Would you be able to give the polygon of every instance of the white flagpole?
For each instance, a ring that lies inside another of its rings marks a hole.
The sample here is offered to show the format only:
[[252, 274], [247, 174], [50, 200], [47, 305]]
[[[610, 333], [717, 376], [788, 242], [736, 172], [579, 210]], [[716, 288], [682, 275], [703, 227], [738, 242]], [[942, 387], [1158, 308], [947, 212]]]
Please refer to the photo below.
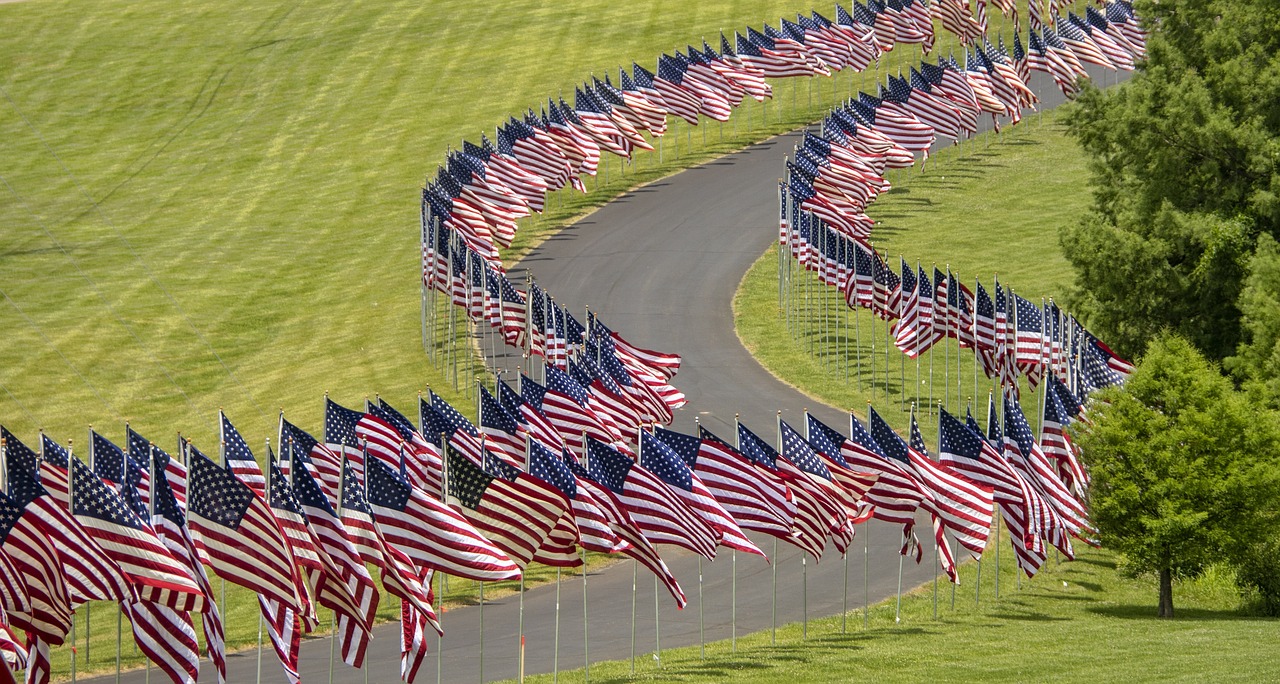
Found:
[[[580, 546], [583, 563], [582, 569], [583, 591], [583, 615], [584, 637], [584, 682], [589, 683], [590, 666], [589, 653], [589, 637], [588, 606], [587, 602], [588, 594], [587, 578], [586, 549]], [[586, 433], [584, 429], [583, 436], [583, 451], [582, 460], [584, 468], [589, 468], [589, 455], [586, 449], [587, 443]], [[588, 310], [587, 320], [590, 324], [591, 317]]]
[[[777, 538], [774, 536], [772, 555], [775, 562], [771, 563], [772, 581], [772, 599], [771, 622], [771, 645], [776, 645], [777, 613]], [[781, 409], [776, 412], [776, 433], [779, 452], [783, 447], [782, 443], [781, 422]]]
[[[731, 560], [731, 653], [736, 653], [736, 549], [732, 551]], [[739, 422], [740, 414], [735, 414], [734, 444], [736, 449], [740, 449], [739, 430]], [[700, 422], [695, 417], [695, 423], [700, 426]]]
[[560, 622], [561, 575], [561, 569], [557, 566], [556, 573], [556, 591], [554, 621], [553, 656], [553, 682], [558, 682], [558, 665]]
[[698, 575], [699, 585], [698, 589], [699, 599], [699, 630], [700, 652], [700, 659], [705, 660], [705, 629], [703, 599], [703, 560], [701, 556], [698, 557]]
[[661, 667], [660, 625], [659, 622], [659, 580], [655, 573], [654, 578], [655, 632], [655, 660], [658, 666]]
[[633, 584], [631, 638], [631, 662], [630, 671], [633, 676], [635, 672], [635, 655], [636, 633], [636, 608], [638, 563], [633, 559]]
[[[437, 621], [441, 629], [437, 639], [437, 684], [443, 684], [442, 672], [443, 632], [443, 603], [446, 587], [443, 573], [437, 573], [439, 577], [439, 590], [437, 598]], [[442, 502], [447, 505], [449, 488], [448, 471], [448, 445], [447, 436], [443, 432], [439, 434], [442, 453], [442, 477], [441, 490]], [[421, 411], [422, 401], [419, 393], [419, 402], [420, 424], [425, 430], [425, 421], [422, 420]]]

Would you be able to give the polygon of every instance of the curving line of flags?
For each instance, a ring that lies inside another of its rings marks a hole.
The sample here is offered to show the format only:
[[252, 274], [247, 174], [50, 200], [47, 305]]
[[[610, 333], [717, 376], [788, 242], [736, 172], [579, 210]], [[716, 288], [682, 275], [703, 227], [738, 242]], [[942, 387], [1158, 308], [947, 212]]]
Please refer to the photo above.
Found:
[[[413, 682], [426, 653], [426, 631], [440, 629], [431, 588], [434, 571], [482, 581], [517, 578], [530, 561], [571, 568], [582, 563], [578, 550], [625, 554], [656, 573], [680, 606], [686, 597], [656, 549], [673, 545], [713, 559], [720, 546], [764, 556], [744, 532], [772, 535], [819, 557], [829, 541], [846, 550], [858, 523], [874, 517], [903, 525], [903, 554], [921, 554], [913, 529], [917, 510], [929, 513], [944, 567], [954, 580], [954, 557], [946, 533], [972, 555], [983, 553], [996, 506], [1019, 532], [1013, 543], [1023, 570], [1034, 575], [1049, 544], [1070, 554], [1070, 536], [1088, 540], [1092, 534], [1082, 496], [1087, 479], [1064, 427], [1085, 414], [1079, 395], [1050, 371], [1042, 437], [1036, 441], [1016, 400], [1005, 394], [1002, 431], [992, 408], [987, 433], [942, 411], [937, 461], [931, 459], [913, 415], [910, 440], [902, 440], [872, 409], [866, 426], [851, 414], [848, 436], [807, 414], [803, 434], [779, 418], [773, 444], [739, 423], [732, 444], [702, 427], [692, 436], [661, 428], [684, 399], [670, 383], [680, 357], [635, 347], [588, 312], [584, 325], [531, 282], [521, 292], [501, 273], [496, 244], [510, 245], [517, 218], [542, 209], [546, 194], [595, 172], [601, 150], [625, 156], [650, 147], [640, 131], [661, 136], [669, 113], [695, 124], [701, 115], [722, 121], [743, 97], [769, 98], [768, 78], [823, 74], [846, 67], [863, 69], [898, 42], [933, 46], [933, 17], [972, 45], [985, 33], [985, 1], [970, 9], [955, 0], [874, 0], [828, 20], [817, 12], [710, 46], [660, 57], [655, 73], [638, 66], [577, 90], [573, 107], [562, 101], [498, 128], [497, 142], [465, 143], [423, 194], [424, 285], [447, 292], [471, 316], [497, 327], [508, 342], [545, 359], [542, 384], [523, 374], [515, 390], [499, 379], [493, 392], [479, 388], [477, 426], [434, 393], [419, 398], [417, 424], [381, 399], [356, 411], [326, 400], [323, 442], [280, 416], [277, 456], [267, 445], [266, 470], [224, 414], [217, 461], [181, 438], [175, 457], [126, 426], [123, 449], [91, 429], [88, 463], [43, 434], [35, 451], [0, 426], [5, 486], [0, 499], [0, 654], [10, 669], [26, 668], [28, 683], [50, 680], [49, 646], [64, 643], [75, 608], [91, 600], [118, 601], [143, 652], [174, 682], [195, 682], [202, 650], [226, 682], [225, 636], [205, 567], [258, 595], [272, 644], [291, 681], [297, 681], [300, 635], [317, 627], [316, 606], [333, 609], [344, 663], [362, 667], [379, 598], [371, 567], [402, 606], [402, 677]], [[1040, 2], [1032, 0], [1029, 65], [1071, 63], [1060, 44], [1080, 61], [1129, 65], [1103, 36], [1138, 57], [1142, 36], [1127, 2], [1117, 0], [1080, 18], [1055, 19], [1056, 30], [1039, 24]], [[806, 210], [785, 225], [785, 242], [829, 269], [828, 237], [854, 239], [853, 264], [841, 282], [855, 302], [890, 300], [892, 273], [877, 259], [860, 271], [857, 231]], [[885, 163], [909, 163], [911, 126], [889, 138], [889, 124], [930, 118], [913, 100], [944, 99], [959, 67], [948, 60], [939, 82], [891, 81], [871, 120], [840, 132], [855, 139], [876, 132]], [[1012, 112], [1027, 92], [1003, 100], [1004, 55], [984, 42], [963, 73], [982, 112], [995, 108], [973, 82], [991, 82], [990, 94]], [[825, 136], [828, 158], [855, 166], [856, 146]], [[1124, 373], [1123, 363], [1088, 337], [1100, 366], [1097, 373]], [[854, 192], [848, 178], [834, 172], [811, 187]], [[915, 304], [917, 338], [932, 314], [933, 309]], [[895, 289], [904, 302], [926, 290], [904, 287], [906, 271]], [[980, 284], [971, 312], [976, 325], [985, 316]], [[935, 131], [958, 119], [939, 114], [926, 125]], [[1016, 19], [1013, 0], [995, 4]], [[201, 650], [192, 614], [201, 614]]]

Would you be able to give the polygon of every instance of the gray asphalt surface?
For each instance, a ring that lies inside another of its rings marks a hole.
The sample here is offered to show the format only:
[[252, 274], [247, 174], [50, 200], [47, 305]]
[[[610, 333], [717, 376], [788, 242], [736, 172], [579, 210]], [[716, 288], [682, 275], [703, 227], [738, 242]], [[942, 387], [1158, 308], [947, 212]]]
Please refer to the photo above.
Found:
[[[731, 299], [744, 273], [777, 236], [777, 180], [799, 134], [791, 132], [623, 195], [549, 240], [523, 260], [512, 276], [522, 280], [524, 267], [560, 302], [579, 312], [588, 304], [610, 327], [639, 346], [682, 354], [684, 363], [674, 381], [690, 401], [675, 417], [674, 429], [693, 432], [695, 418], [722, 438], [733, 440], [735, 415], [764, 438], [773, 440], [777, 411], [792, 425], [801, 426], [805, 408], [832, 426], [847, 426], [847, 413], [814, 402], [766, 372], [737, 340], [732, 319]], [[656, 629], [654, 578], [642, 569], [636, 589], [636, 653], [651, 662], [659, 634], [662, 648], [699, 644], [700, 607], [707, 641], [730, 639], [734, 566], [730, 551], [703, 565], [702, 601], [699, 597], [697, 557], [667, 548], [663, 555], [691, 601], [682, 612], [664, 591], [658, 597]], [[810, 618], [838, 614], [844, 608], [846, 573], [850, 610], [863, 606], [864, 544], [869, 602], [874, 603], [895, 594], [901, 531], [874, 521], [860, 529], [847, 566], [831, 546], [818, 563], [807, 563], [807, 611]], [[487, 602], [483, 611], [483, 661], [481, 655], [481, 609], [469, 607], [445, 613], [441, 682], [475, 682], [517, 677], [519, 663], [518, 598]], [[632, 563], [626, 560], [587, 577], [590, 661], [621, 659], [631, 655]], [[525, 592], [526, 674], [549, 673], [555, 666], [556, 586], [550, 585]], [[773, 591], [770, 565], [760, 558], [737, 554], [737, 634], [770, 628]], [[775, 556], [771, 538], [754, 537], [777, 566], [777, 623], [802, 621], [805, 614], [805, 568], [798, 549], [779, 543]], [[558, 666], [562, 671], [584, 665], [583, 580], [567, 574], [561, 585]], [[331, 681], [347, 683], [399, 681], [398, 623], [379, 627], [370, 648], [368, 674], [338, 664]], [[305, 640], [300, 658], [303, 682], [329, 681], [329, 639]], [[256, 653], [251, 651], [229, 657], [230, 682], [256, 681]], [[905, 564], [902, 587], [909, 588], [934, 579], [932, 553], [927, 550], [922, 564]], [[1062, 103], [1061, 93], [1036, 72], [1031, 84], [1047, 108]], [[261, 682], [285, 682], [269, 644], [263, 658]], [[436, 681], [437, 645], [434, 638], [418, 682]], [[207, 661], [202, 668], [200, 682], [215, 681]], [[141, 671], [120, 679], [131, 684], [144, 682]], [[514, 359], [497, 359], [498, 366], [517, 367]], [[922, 521], [918, 534], [927, 539], [928, 521]], [[858, 617], [850, 617], [850, 630], [859, 628]]]

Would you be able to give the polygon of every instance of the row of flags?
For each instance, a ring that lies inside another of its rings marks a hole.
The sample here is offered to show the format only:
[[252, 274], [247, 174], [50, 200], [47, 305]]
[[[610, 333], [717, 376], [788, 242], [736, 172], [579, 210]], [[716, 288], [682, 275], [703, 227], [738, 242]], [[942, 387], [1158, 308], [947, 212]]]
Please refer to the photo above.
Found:
[[864, 308], [893, 325], [890, 332], [898, 350], [914, 359], [948, 338], [955, 339], [960, 348], [972, 350], [987, 378], [995, 379], [1017, 394], [1019, 377], [1025, 377], [1033, 389], [1049, 374], [1068, 385], [1072, 391], [1084, 397], [1096, 390], [1121, 384], [1134, 368], [1052, 300], [1032, 303], [995, 279], [990, 287], [975, 279], [972, 289], [954, 272], [933, 267], [931, 274], [919, 264], [911, 265], [901, 258], [897, 268], [865, 241], [849, 237], [797, 203], [785, 187], [779, 187], [783, 211], [780, 234], [781, 247], [803, 267], [815, 273], [819, 281], [842, 292], [849, 308]]
[[[746, 533], [769, 534], [820, 559], [830, 541], [843, 554], [854, 539], [856, 524], [875, 518], [902, 525], [904, 555], [922, 556], [914, 529], [917, 513], [929, 514], [943, 569], [956, 580], [952, 541], [977, 558], [988, 545], [996, 505], [1009, 522], [1020, 567], [1033, 576], [1050, 545], [1071, 555], [1071, 538], [1093, 539], [1083, 496], [1088, 479], [1065, 428], [1083, 417], [1085, 407], [1064, 383], [1048, 376], [1042, 435], [1036, 440], [1012, 392], [1004, 396], [1002, 421], [990, 405], [986, 433], [974, 421], [940, 413], [938, 454], [930, 454], [913, 413], [909, 438], [900, 438], [872, 408], [865, 425], [851, 414], [848, 435], [806, 413], [802, 432], [779, 417], [773, 441], [738, 422], [732, 444], [699, 425], [692, 435], [641, 422], [623, 438], [609, 412], [593, 402], [595, 392], [552, 365], [545, 386], [522, 375], [517, 390], [498, 379], [492, 392], [480, 386], [478, 420], [474, 424], [434, 392], [419, 398], [417, 424], [381, 399], [354, 410], [327, 399], [323, 441], [280, 416], [276, 455], [267, 443], [264, 467], [227, 417], [221, 414], [220, 459], [211, 458], [180, 437], [176, 458], [128, 427], [123, 449], [91, 429], [88, 462], [42, 433], [34, 450], [0, 426], [6, 485], [0, 498], [0, 648], [10, 667], [27, 669], [27, 682], [49, 681], [49, 646], [64, 643], [75, 608], [89, 601], [116, 601], [129, 617], [138, 647], [174, 682], [196, 682], [202, 652], [226, 681], [225, 640], [221, 616], [205, 569], [256, 594], [273, 648], [290, 680], [297, 682], [300, 636], [317, 628], [317, 608], [333, 610], [343, 662], [362, 668], [380, 598], [372, 572], [402, 605], [402, 676], [412, 682], [425, 656], [427, 630], [443, 633], [433, 608], [432, 577], [436, 571], [478, 581], [515, 580], [532, 561], [556, 567], [580, 567], [583, 551], [626, 554], [660, 578], [679, 607], [687, 599], [657, 548], [671, 545], [714, 560], [720, 547], [766, 557]], [[201, 615], [202, 650], [192, 615]]]
[[926, 55], [935, 43], [934, 20], [959, 37], [966, 51], [963, 67], [952, 58], [888, 80], [877, 98], [865, 94], [850, 106], [849, 117], [884, 134], [907, 151], [926, 153], [936, 134], [954, 139], [973, 132], [975, 118], [983, 113], [1019, 120], [1021, 110], [1037, 100], [1026, 84], [1032, 69], [1050, 74], [1063, 92], [1074, 93], [1077, 78], [1086, 76], [1083, 63], [1129, 70], [1145, 53], [1145, 36], [1128, 0], [1109, 0], [1103, 9], [1087, 7], [1083, 16], [1060, 17], [1060, 2], [1049, 0], [1047, 14], [1041, 0], [1028, 0], [1030, 23], [1025, 50], [1015, 0], [997, 0], [998, 9], [1014, 20], [1012, 55], [1000, 37], [994, 46], [986, 39], [986, 0], [923, 0], [855, 0], [849, 9], [837, 3], [831, 18], [816, 11], [757, 29], [749, 27], [730, 38], [722, 33], [718, 47], [706, 42], [659, 55], [653, 71], [636, 63], [602, 79], [594, 77], [575, 88], [571, 103], [562, 97], [549, 98], [544, 106], [513, 117], [476, 143], [467, 140], [451, 152], [421, 193], [425, 275], [428, 226], [437, 222], [458, 233], [470, 249], [494, 264], [516, 235], [518, 219], [544, 211], [546, 193], [569, 186], [585, 191], [583, 177], [597, 174], [602, 151], [630, 159], [636, 150], [653, 150], [651, 141], [665, 135], [669, 115], [696, 126], [703, 117], [724, 122], [747, 96], [762, 102], [773, 95], [769, 78], [827, 75], [848, 68], [862, 72], [899, 44], [919, 44]]

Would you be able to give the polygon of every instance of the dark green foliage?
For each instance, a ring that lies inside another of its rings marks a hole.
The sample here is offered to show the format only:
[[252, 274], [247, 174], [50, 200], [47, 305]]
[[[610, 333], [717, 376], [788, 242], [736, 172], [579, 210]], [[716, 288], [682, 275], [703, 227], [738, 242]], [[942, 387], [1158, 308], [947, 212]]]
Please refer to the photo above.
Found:
[[1256, 610], [1265, 615], [1273, 617], [1280, 616], [1280, 561], [1280, 535], [1272, 534], [1261, 539], [1249, 547], [1240, 562], [1236, 580], [1251, 593]]
[[1249, 274], [1239, 300], [1241, 309], [1244, 338], [1236, 356], [1228, 358], [1225, 363], [1235, 376], [1241, 380], [1257, 401], [1266, 403], [1274, 408], [1280, 408], [1280, 244], [1268, 235], [1259, 237], [1257, 249], [1250, 264]]
[[1079, 225], [1063, 229], [1062, 244], [1078, 273], [1078, 304], [1098, 333], [1132, 356], [1165, 326], [1179, 331], [1213, 360], [1232, 355], [1241, 336], [1236, 302], [1257, 234], [1280, 234], [1280, 5], [1270, 0], [1139, 0], [1136, 7], [1151, 28], [1148, 61], [1128, 85], [1109, 93], [1086, 91], [1071, 119], [1071, 130], [1092, 158], [1095, 210]]
[[1274, 413], [1256, 407], [1187, 342], [1177, 336], [1163, 335], [1155, 339], [1124, 388], [1109, 391], [1093, 410], [1093, 426], [1083, 428], [1077, 436], [1092, 477], [1090, 504], [1104, 544], [1123, 553], [1134, 569], [1161, 574], [1161, 616], [1172, 616], [1170, 577], [1196, 573], [1211, 561], [1244, 558], [1251, 544], [1274, 528], [1274, 507], [1280, 493], [1280, 468], [1276, 468], [1280, 444], [1280, 426]]

